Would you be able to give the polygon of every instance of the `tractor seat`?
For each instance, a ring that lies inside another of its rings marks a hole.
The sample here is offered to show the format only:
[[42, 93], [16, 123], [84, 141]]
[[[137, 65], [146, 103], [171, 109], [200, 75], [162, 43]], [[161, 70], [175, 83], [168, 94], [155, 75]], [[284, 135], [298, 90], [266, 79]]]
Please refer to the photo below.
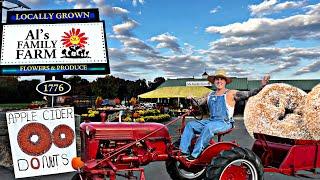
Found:
[[218, 139], [218, 142], [222, 142], [222, 137], [227, 134], [228, 134], [233, 131], [234, 127], [233, 123], [232, 122], [232, 127], [229, 129], [225, 131], [214, 134], [217, 135]]

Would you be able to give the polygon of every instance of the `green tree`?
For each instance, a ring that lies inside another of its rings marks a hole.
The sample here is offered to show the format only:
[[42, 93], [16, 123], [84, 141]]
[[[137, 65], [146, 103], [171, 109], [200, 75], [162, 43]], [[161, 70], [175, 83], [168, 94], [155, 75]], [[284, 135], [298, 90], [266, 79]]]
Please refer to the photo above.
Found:
[[119, 82], [119, 78], [116, 78], [112, 76], [107, 76], [104, 78], [99, 78], [96, 80], [92, 82], [92, 90], [95, 95], [96, 96], [100, 96], [104, 98], [114, 98], [118, 97], [118, 92], [120, 84]]
[[85, 95], [89, 96], [93, 95], [92, 89], [91, 88], [91, 84], [87, 79], [83, 79], [79, 76], [72, 76], [64, 80], [67, 82], [71, 85], [71, 90], [69, 94], [73, 96], [78, 95]]
[[18, 83], [18, 78], [14, 77], [10, 77], [4, 76], [5, 77], [0, 77], [0, 103], [6, 103], [19, 102], [18, 90], [18, 86], [19, 82]]
[[36, 87], [40, 82], [40, 80], [32, 79], [34, 80], [27, 80], [19, 81], [17, 91], [18, 89], [18, 96], [20, 100], [20, 102], [25, 102], [29, 103], [33, 101], [42, 100], [43, 95], [36, 91]]
[[153, 82], [148, 81], [150, 82], [148, 82], [149, 90], [150, 91], [154, 90], [155, 89], [161, 85], [161, 84], [165, 82], [165, 78], [161, 77], [156, 77], [158, 78], [155, 78]]

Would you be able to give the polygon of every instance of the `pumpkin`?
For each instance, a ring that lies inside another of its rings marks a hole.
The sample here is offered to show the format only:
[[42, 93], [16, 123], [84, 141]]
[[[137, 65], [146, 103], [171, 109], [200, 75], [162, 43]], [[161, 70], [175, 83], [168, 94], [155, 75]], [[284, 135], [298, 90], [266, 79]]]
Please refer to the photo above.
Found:
[[72, 160], [72, 167], [76, 170], [78, 170], [84, 166], [84, 162], [82, 161], [80, 157], [74, 157]]
[[136, 112], [132, 115], [133, 118], [137, 118], [140, 117], [140, 114]]
[[121, 103], [121, 100], [119, 98], [115, 98], [114, 101], [115, 104], [117, 105]]

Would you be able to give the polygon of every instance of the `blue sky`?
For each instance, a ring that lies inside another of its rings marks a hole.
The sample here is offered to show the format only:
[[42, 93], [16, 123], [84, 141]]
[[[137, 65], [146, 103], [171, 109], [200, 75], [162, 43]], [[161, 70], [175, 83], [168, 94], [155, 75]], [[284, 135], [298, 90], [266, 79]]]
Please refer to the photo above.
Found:
[[[320, 4], [318, 0], [297, 0], [293, 1], [279, 0], [203, 0], [199, 1], [183, 0], [55, 0], [20, 0], [33, 9], [63, 9], [86, 8], [99, 8], [101, 19], [105, 21], [110, 61], [111, 75], [129, 80], [144, 79], [151, 80], [160, 76], [167, 78], [194, 77], [200, 78], [205, 69], [210, 75], [218, 68], [225, 68], [231, 76], [242, 77], [247, 77], [251, 79], [258, 79], [267, 73], [271, 74], [272, 79], [320, 79]], [[87, 78], [93, 80], [97, 76], [87, 76]]]

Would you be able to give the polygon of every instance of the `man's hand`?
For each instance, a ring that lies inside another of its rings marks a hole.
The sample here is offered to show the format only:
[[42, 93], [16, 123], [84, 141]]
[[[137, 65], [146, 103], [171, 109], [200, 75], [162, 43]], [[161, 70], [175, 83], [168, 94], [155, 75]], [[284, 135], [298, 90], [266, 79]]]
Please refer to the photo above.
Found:
[[268, 83], [270, 79], [270, 75], [268, 74], [266, 75], [265, 75], [261, 81], [261, 85], [264, 86], [267, 84], [268, 84]]

